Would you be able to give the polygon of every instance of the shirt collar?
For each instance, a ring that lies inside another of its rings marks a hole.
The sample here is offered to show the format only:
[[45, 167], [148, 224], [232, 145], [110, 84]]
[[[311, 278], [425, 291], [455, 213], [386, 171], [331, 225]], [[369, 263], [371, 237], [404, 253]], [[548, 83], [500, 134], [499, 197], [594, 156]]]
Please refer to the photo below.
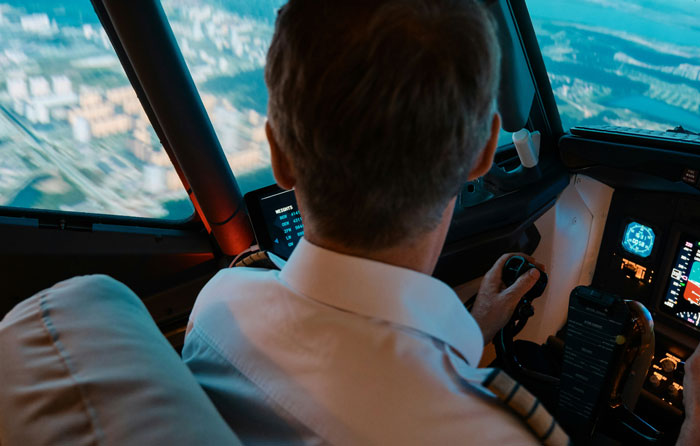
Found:
[[280, 273], [280, 279], [297, 293], [335, 308], [418, 330], [449, 345], [461, 354], [474, 368], [479, 363], [483, 349], [483, 336], [477, 323], [465, 308], [454, 291], [446, 284], [430, 276], [411, 270], [363, 258], [345, 255], [316, 246], [302, 238]]

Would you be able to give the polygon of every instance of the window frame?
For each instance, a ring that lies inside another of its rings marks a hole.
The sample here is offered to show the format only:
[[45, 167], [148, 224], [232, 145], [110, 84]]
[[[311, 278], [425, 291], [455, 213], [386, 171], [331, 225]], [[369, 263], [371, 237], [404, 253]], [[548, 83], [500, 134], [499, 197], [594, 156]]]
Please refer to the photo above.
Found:
[[530, 129], [539, 129], [549, 137], [554, 147], [561, 136], [568, 132], [563, 129], [560, 115], [549, 79], [544, 61], [525, 0], [507, 0], [511, 8], [511, 12], [527, 63], [535, 85], [535, 96], [528, 123]]
[[144, 0], [137, 2], [126, 2], [118, 0], [91, 0], [97, 14], [155, 130], [181, 179], [199, 217], [205, 228], [214, 238], [223, 254], [234, 255], [249, 247], [253, 241], [253, 235], [240, 189], [223, 151], [174, 35], [160, 0]]

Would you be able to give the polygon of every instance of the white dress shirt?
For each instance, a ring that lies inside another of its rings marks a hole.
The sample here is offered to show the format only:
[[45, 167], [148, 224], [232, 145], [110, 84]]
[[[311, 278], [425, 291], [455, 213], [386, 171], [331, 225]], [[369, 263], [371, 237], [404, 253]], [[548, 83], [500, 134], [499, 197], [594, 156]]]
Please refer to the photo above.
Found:
[[527, 427], [480, 384], [485, 373], [476, 368], [482, 354], [483, 339], [480, 328], [448, 285], [418, 272], [362, 258], [348, 256], [321, 248], [302, 239], [282, 271], [236, 268], [222, 270], [202, 289], [193, 309], [183, 352], [185, 361], [226, 420], [245, 444], [296, 444], [429, 445], [471, 444], [520, 445], [537, 443]]

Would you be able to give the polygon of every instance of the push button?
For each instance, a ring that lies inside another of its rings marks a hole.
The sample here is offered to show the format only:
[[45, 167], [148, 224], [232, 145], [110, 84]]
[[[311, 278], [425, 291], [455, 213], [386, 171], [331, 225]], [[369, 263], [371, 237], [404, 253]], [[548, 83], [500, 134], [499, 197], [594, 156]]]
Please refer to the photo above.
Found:
[[662, 370], [666, 373], [670, 373], [676, 370], [677, 365], [676, 362], [669, 358], [665, 358], [660, 361], [660, 363]]
[[650, 383], [652, 387], [657, 388], [659, 387], [661, 382], [659, 378], [656, 374], [652, 374], [649, 378], [649, 383]]

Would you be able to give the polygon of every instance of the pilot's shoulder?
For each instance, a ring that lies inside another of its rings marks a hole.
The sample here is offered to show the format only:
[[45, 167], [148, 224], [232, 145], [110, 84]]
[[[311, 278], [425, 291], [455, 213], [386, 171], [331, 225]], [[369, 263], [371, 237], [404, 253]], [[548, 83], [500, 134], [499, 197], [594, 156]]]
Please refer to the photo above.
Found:
[[272, 294], [281, 287], [279, 280], [279, 271], [257, 268], [238, 267], [222, 269], [202, 288], [195, 302], [190, 319], [195, 319], [199, 313], [205, 309], [220, 309], [227, 308], [235, 303], [241, 304], [250, 299], [260, 300], [265, 295]]

